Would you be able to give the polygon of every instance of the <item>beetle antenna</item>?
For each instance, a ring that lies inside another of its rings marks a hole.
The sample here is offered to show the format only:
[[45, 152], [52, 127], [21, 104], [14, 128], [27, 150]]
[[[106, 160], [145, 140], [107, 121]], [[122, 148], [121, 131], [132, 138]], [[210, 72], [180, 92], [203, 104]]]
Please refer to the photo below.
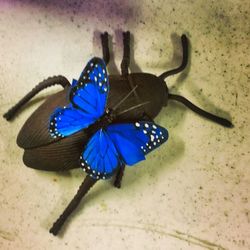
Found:
[[182, 103], [193, 111], [201, 116], [206, 118], [225, 127], [232, 128], [233, 126], [232, 122], [228, 120], [212, 114], [198, 107], [192, 103], [184, 97], [179, 95], [170, 94], [168, 95], [169, 99], [171, 99]]
[[127, 112], [140, 107], [145, 105], [151, 102], [149, 101], [142, 103], [131, 107], [127, 109], [122, 111], [123, 112], [121, 112], [116, 115], [120, 115]]
[[135, 91], [138, 86], [139, 85], [136, 85], [122, 100], [115, 105], [115, 106], [111, 109], [115, 111], [129, 96]]
[[70, 215], [76, 208], [79, 204], [84, 195], [88, 194], [87, 193], [90, 189], [96, 182], [98, 180], [91, 178], [88, 174], [80, 186], [76, 194], [72, 200], [69, 204], [64, 211], [53, 225], [49, 231], [51, 233], [56, 236], [60, 230], [66, 220]]
[[70, 86], [70, 84], [68, 80], [63, 76], [53, 76], [55, 77], [50, 77], [47, 79], [41, 82], [36, 86], [27, 94], [15, 105], [6, 112], [3, 116], [8, 121], [12, 119], [20, 109], [23, 105], [24, 105], [37, 94], [42, 90], [48, 87], [59, 84], [60, 85], [64, 88], [67, 86]]
[[181, 65], [177, 68], [165, 72], [160, 75], [159, 78], [163, 79], [163, 80], [169, 76], [176, 74], [184, 70], [187, 65], [188, 59], [188, 39], [186, 35], [184, 33], [181, 37], [182, 46], [183, 54], [182, 61]]

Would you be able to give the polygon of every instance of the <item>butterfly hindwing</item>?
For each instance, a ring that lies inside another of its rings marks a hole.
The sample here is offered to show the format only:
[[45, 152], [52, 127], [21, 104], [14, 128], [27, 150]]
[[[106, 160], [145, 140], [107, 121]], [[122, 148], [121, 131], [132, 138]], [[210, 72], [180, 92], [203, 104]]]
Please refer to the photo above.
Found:
[[80, 158], [80, 163], [83, 170], [93, 178], [98, 179], [104, 179], [108, 178], [113, 175], [114, 172], [121, 163], [119, 157], [118, 153], [112, 141], [104, 129], [100, 129], [93, 135], [88, 143], [85, 148]]
[[114, 143], [114, 144], [124, 163], [128, 165], [132, 165], [140, 161], [145, 159], [145, 155], [153, 150], [158, 147], [168, 139], [168, 133], [166, 129], [152, 122], [141, 121], [141, 122], [122, 124], [113, 124], [107, 127], [107, 133]]
[[137, 122], [135, 123], [112, 124], [105, 128], [98, 130], [91, 138], [84, 150], [80, 158], [81, 165], [84, 171], [93, 178], [98, 179], [105, 179], [110, 177], [121, 164], [133, 165], [140, 161], [145, 159], [145, 155], [152, 151], [163, 143], [168, 139], [168, 131], [152, 122]]
[[109, 84], [106, 67], [104, 61], [99, 58], [92, 58], [88, 63], [84, 69], [77, 83], [71, 88], [70, 95], [70, 100], [73, 105], [77, 108], [88, 114], [92, 114], [96, 119], [100, 118], [103, 114], [105, 110], [108, 92], [109, 90]]
[[109, 87], [108, 77], [104, 61], [99, 58], [94, 58], [89, 61], [87, 65], [83, 71], [78, 81], [73, 78], [72, 84], [69, 95], [70, 100], [71, 104], [66, 107], [56, 109], [50, 118], [49, 125], [49, 131], [52, 137], [57, 138], [68, 136], [81, 130], [87, 127], [92, 124], [103, 115], [105, 109]]
[[71, 104], [66, 107], [62, 108], [57, 108], [51, 116], [50, 118], [49, 127], [49, 131], [51, 136], [55, 138], [62, 138], [66, 136], [68, 136], [77, 132], [87, 127], [95, 121], [95, 120], [91, 115], [87, 115], [83, 113], [83, 112], [79, 110], [74, 108]]

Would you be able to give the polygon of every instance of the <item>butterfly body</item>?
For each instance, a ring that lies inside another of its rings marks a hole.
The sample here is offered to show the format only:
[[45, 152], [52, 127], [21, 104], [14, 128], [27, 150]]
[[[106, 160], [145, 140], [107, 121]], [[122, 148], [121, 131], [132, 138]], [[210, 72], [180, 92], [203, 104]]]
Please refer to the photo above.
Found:
[[108, 110], [106, 110], [103, 116], [100, 117], [100, 118], [87, 128], [85, 130], [86, 134], [90, 137], [97, 131], [101, 129], [105, 129], [106, 127], [112, 123], [115, 117], [113, 113], [112, 115], [112, 111]]

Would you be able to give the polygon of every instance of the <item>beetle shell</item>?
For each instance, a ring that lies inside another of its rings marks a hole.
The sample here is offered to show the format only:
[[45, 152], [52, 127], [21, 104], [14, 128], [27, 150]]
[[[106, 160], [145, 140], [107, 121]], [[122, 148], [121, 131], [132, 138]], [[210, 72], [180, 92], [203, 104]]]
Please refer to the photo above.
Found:
[[[80, 167], [79, 162], [79, 157], [85, 145], [89, 140], [88, 136], [83, 130], [68, 137], [57, 139], [51, 137], [48, 130], [48, 122], [53, 111], [58, 107], [69, 105], [68, 94], [71, 88], [67, 87], [64, 90], [50, 96], [47, 99], [27, 120], [18, 134], [17, 141], [18, 146], [25, 149], [23, 159], [26, 166], [36, 169], [55, 171], [66, 170]], [[167, 105], [168, 90], [164, 81], [156, 76], [151, 74], [143, 73], [134, 73], [127, 76], [113, 75], [109, 75], [110, 91], [108, 96], [107, 107], [111, 109], [136, 86], [136, 90], [117, 108], [116, 112], [118, 113], [144, 102], [150, 102], [138, 108], [129, 111], [117, 116], [114, 123], [134, 122], [140, 120], [145, 120], [145, 114], [152, 119], [155, 118], [163, 106]]]

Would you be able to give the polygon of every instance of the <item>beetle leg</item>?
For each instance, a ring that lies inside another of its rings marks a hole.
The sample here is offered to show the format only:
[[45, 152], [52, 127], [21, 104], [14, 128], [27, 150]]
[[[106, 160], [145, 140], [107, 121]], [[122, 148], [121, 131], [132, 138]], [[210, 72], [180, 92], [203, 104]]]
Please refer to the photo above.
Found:
[[130, 33], [128, 30], [127, 32], [123, 32], [123, 43], [124, 47], [123, 54], [123, 58], [121, 64], [121, 71], [123, 76], [129, 75], [128, 74], [128, 69], [130, 62]]
[[103, 53], [103, 60], [104, 60], [106, 65], [108, 64], [110, 59], [110, 55], [108, 43], [108, 36], [109, 36], [107, 32], [105, 32], [101, 34], [102, 51]]
[[180, 66], [172, 70], [168, 71], [165, 72], [160, 75], [159, 78], [164, 79], [169, 76], [179, 73], [185, 69], [187, 65], [188, 61], [188, 39], [186, 35], [184, 33], [181, 37], [182, 47], [183, 53], [182, 62]]
[[125, 168], [125, 164], [122, 164], [119, 168], [115, 178], [114, 186], [118, 188], [122, 187], [121, 186], [121, 183], [123, 176]]
[[50, 77], [47, 79], [41, 82], [36, 86], [27, 94], [15, 105], [6, 112], [3, 116], [7, 120], [9, 121], [10, 120], [14, 117], [20, 108], [24, 105], [37, 94], [42, 90], [48, 87], [59, 84], [60, 85], [64, 88], [70, 86], [70, 84], [68, 80], [63, 76], [53, 76], [55, 77]]
[[226, 127], [231, 128], [234, 126], [231, 121], [230, 121], [226, 119], [212, 114], [198, 107], [185, 98], [185, 97], [177, 95], [171, 94], [169, 94], [169, 99], [171, 99], [182, 103], [193, 111], [201, 116], [206, 118], [221, 125]]
[[63, 225], [66, 220], [70, 215], [76, 208], [79, 204], [81, 200], [87, 193], [90, 189], [96, 182], [98, 180], [91, 178], [88, 174], [79, 188], [76, 194], [72, 200], [69, 204], [64, 211], [53, 225], [49, 231], [51, 233], [54, 235], [57, 235]]

